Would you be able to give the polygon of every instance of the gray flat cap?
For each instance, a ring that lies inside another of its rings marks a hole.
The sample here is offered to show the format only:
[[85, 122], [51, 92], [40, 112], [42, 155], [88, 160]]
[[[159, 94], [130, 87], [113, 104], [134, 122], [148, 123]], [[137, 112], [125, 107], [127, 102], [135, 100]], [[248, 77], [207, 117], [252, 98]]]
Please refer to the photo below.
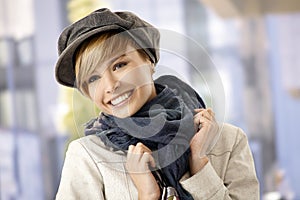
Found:
[[160, 35], [158, 30], [151, 25], [130, 12], [111, 12], [108, 8], [103, 8], [93, 12], [87, 16], [70, 25], [63, 30], [58, 40], [58, 51], [59, 57], [56, 64], [55, 71], [56, 80], [61, 84], [70, 87], [75, 87], [75, 68], [74, 55], [78, 47], [87, 39], [97, 34], [97, 35], [111, 30], [116, 30], [122, 32], [126, 31], [148, 55], [153, 63], [157, 63], [159, 59], [159, 41]]

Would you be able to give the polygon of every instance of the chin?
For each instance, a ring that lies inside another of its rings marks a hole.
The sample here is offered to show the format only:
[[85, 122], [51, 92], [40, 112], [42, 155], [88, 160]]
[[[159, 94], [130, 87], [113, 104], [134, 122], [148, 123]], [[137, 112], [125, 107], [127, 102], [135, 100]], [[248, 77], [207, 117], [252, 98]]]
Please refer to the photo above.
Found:
[[114, 110], [111, 110], [113, 116], [115, 116], [119, 118], [124, 118], [129, 117], [135, 114], [142, 106], [138, 104], [139, 105], [135, 104], [127, 104], [126, 106], [113, 109]]
[[123, 110], [112, 111], [112, 115], [119, 118], [124, 118], [129, 117], [135, 113], [131, 114], [126, 108], [125, 111]]

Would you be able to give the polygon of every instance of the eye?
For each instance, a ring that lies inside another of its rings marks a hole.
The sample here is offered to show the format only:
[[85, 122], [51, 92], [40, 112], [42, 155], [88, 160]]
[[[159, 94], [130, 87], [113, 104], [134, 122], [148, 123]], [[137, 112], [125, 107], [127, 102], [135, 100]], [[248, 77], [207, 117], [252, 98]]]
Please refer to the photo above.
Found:
[[89, 84], [94, 82], [98, 80], [99, 78], [100, 80], [100, 76], [98, 75], [95, 75], [91, 76], [88, 80], [88, 82]]
[[120, 62], [118, 63], [113, 66], [113, 71], [117, 70], [127, 65], [127, 62]]

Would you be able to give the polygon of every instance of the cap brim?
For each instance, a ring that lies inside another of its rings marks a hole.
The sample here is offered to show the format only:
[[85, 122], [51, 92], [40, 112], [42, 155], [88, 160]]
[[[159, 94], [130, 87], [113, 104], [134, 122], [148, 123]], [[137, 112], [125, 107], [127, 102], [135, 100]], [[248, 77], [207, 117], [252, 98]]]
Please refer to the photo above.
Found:
[[75, 83], [76, 79], [75, 75], [75, 71], [74, 54], [79, 46], [87, 39], [99, 33], [112, 30], [117, 30], [119, 29], [125, 31], [123, 30], [125, 29], [120, 26], [116, 25], [108, 25], [110, 26], [105, 26], [97, 28], [86, 33], [82, 35], [75, 40], [70, 44], [67, 47], [60, 55], [58, 59], [56, 64], [55, 71], [56, 80], [61, 84], [70, 87], [75, 87]]

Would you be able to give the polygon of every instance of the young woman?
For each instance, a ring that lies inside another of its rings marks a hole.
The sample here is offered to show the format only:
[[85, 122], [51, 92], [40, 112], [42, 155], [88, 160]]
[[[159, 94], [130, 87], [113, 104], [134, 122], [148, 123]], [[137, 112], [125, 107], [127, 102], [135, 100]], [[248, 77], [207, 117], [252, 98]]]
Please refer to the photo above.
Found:
[[[94, 102], [101, 111], [100, 115], [86, 124], [86, 136], [71, 142], [68, 148], [62, 173], [61, 180], [56, 199], [165, 199], [169, 198], [178, 199], [259, 199], [259, 188], [254, 166], [253, 160], [246, 136], [240, 128], [227, 124], [217, 124], [212, 109], [207, 109], [199, 95], [188, 85], [174, 76], [163, 76], [156, 80], [152, 78], [155, 66], [159, 59], [159, 31], [149, 24], [130, 12], [112, 12], [107, 9], [100, 9], [66, 28], [62, 33], [59, 39], [59, 56], [56, 67], [56, 77], [58, 82], [66, 86], [75, 87]], [[218, 139], [214, 146], [210, 145], [214, 138]]]

